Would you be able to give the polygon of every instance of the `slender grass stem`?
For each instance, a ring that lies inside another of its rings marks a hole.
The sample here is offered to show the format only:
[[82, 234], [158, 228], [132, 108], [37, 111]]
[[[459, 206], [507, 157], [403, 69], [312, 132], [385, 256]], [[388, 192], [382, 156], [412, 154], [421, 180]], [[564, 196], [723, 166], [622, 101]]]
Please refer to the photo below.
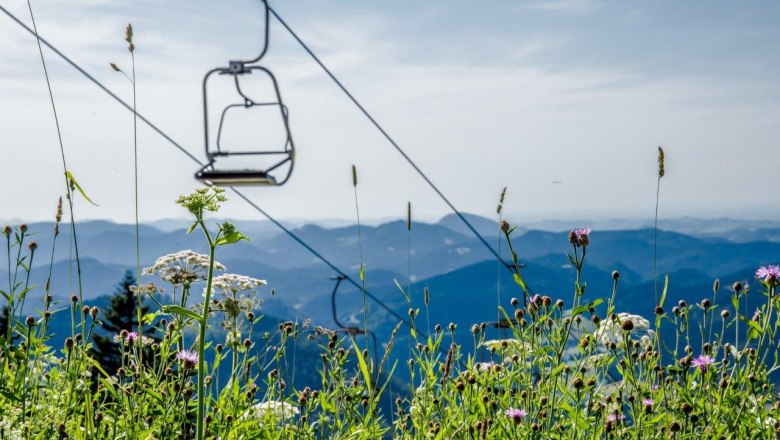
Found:
[[[83, 292], [80, 261], [79, 255], [77, 235], [73, 209], [73, 200], [71, 188], [71, 181], [69, 177], [69, 171], [66, 160], [64, 145], [61, 132], [60, 125], [52, 90], [51, 84], [42, 50], [41, 42], [34, 16], [30, 0], [27, 0], [27, 3], [40, 56], [49, 95], [54, 118], [63, 167], [63, 175], [65, 179], [67, 199], [68, 203], [73, 245], [75, 257], [77, 273], [78, 287], [79, 305], [83, 307]], [[83, 318], [81, 324], [83, 335], [85, 332], [86, 324]], [[86, 344], [86, 339], [82, 344]]]

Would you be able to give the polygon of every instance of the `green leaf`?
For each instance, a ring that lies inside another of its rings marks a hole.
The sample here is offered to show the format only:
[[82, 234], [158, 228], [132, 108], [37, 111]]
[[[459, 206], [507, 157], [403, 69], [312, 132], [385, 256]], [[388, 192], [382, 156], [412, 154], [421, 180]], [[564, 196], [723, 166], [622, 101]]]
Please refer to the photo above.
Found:
[[364, 267], [361, 263], [359, 275], [361, 281], [365, 281], [365, 274]]
[[527, 291], [527, 288], [525, 283], [520, 275], [516, 273], [514, 273], [513, 276], [514, 281], [521, 287], [524, 292]]
[[186, 232], [188, 234], [192, 233], [196, 227], [197, 227], [199, 223], [196, 221], [191, 225], [190, 225]]
[[85, 200], [86, 200], [91, 204], [95, 206], [99, 206], [90, 199], [86, 194], [82, 188], [75, 179], [70, 171], [66, 171], [65, 174], [67, 179], [77, 190]]
[[759, 324], [754, 321], [750, 320], [751, 321], [747, 321], [747, 323], [750, 327], [747, 336], [749, 341], [756, 339], [762, 334], [763, 334], [763, 330], [759, 325]]
[[665, 277], [664, 284], [661, 297], [659, 306], [663, 307], [667, 293], [668, 287], [668, 283], [669, 279], [667, 274]]
[[21, 399], [7, 391], [3, 389], [0, 389], [0, 395], [1, 395], [10, 400], [14, 401], [21, 402]]
[[202, 317], [193, 311], [183, 307], [176, 305], [167, 305], [162, 307], [164, 313], [172, 314], [170, 313], [176, 314], [193, 319], [202, 324]]
[[579, 306], [572, 310], [572, 317], [576, 317], [578, 315], [583, 313], [593, 307], [594, 308], [604, 302], [604, 298], [600, 298], [583, 305]]
[[405, 299], [408, 304], [411, 304], [411, 299], [404, 290], [403, 288], [397, 280], [397, 279], [394, 278], [393, 280], [395, 284], [401, 292]]
[[226, 245], [235, 243], [241, 240], [251, 241], [250, 239], [237, 231], [233, 231], [222, 236], [215, 242], [215, 246]]
[[142, 316], [142, 322], [147, 325], [152, 323], [159, 315], [159, 312], [155, 312], [151, 313], [148, 313]]
[[355, 340], [352, 339], [353, 346], [358, 360], [360, 369], [369, 392], [369, 395], [371, 395], [372, 386], [370, 373], [368, 369], [368, 366]]
[[733, 306], [736, 312], [740, 311], [739, 310], [739, 300], [737, 295], [735, 293], [733, 296], [732, 294], [731, 301]]

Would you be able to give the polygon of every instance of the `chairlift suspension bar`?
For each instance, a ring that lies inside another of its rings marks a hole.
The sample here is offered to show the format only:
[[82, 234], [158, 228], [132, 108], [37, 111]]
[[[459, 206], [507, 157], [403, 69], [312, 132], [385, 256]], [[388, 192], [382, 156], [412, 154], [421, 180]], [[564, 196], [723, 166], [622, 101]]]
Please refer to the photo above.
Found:
[[[360, 285], [295, 234], [284, 226], [237, 189], [230, 187], [232, 191], [294, 240], [337, 273], [343, 275], [354, 286], [360, 289]], [[38, 39], [58, 56], [129, 111], [133, 111], [132, 107], [71, 59], [65, 55], [45, 39], [38, 34]], [[136, 112], [138, 118], [172, 145], [194, 162], [201, 166], [206, 165], [148, 119]], [[402, 321], [407, 326], [411, 328], [410, 322], [389, 307], [382, 301], [366, 290], [366, 295], [392, 316]], [[0, 3], [0, 10], [34, 37], [36, 36], [35, 32]]]

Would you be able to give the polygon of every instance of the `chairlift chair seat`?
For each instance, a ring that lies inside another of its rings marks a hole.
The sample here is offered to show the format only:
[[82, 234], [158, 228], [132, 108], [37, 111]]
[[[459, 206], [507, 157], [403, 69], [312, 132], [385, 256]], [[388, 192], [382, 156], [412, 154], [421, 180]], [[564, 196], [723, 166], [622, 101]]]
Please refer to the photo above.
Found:
[[209, 169], [202, 169], [195, 174], [196, 180], [209, 185], [224, 186], [278, 186], [277, 180], [272, 175], [268, 174], [264, 171], [245, 169], [241, 170]]

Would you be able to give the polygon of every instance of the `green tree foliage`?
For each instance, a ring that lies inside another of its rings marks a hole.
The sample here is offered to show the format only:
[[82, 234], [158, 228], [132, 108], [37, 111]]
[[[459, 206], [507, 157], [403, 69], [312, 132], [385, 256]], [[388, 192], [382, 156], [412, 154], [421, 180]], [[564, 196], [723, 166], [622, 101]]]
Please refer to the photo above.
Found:
[[[113, 339], [123, 330], [130, 332], [138, 330], [137, 309], [138, 296], [133, 293], [133, 288], [136, 284], [136, 278], [131, 270], [127, 270], [123, 278], [118, 284], [115, 292], [111, 299], [111, 305], [102, 317], [100, 326], [101, 330], [94, 337], [94, 345], [91, 354], [109, 374], [114, 374], [122, 365], [122, 355], [119, 343]], [[149, 308], [148, 306], [142, 306], [142, 314], [146, 314]]]

